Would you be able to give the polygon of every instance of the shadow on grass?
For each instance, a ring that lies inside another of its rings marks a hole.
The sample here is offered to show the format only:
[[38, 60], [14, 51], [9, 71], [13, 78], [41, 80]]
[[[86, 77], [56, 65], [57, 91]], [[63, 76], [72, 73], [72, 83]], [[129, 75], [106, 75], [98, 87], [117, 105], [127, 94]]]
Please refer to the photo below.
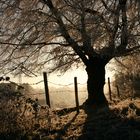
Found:
[[82, 135], [77, 139], [80, 140], [140, 140], [140, 119], [136, 119], [140, 117], [133, 116], [129, 118], [127, 117], [126, 116], [128, 112], [126, 111], [128, 111], [127, 109], [123, 115], [122, 112], [118, 109], [109, 109], [109, 107], [101, 107], [103, 108], [95, 107], [84, 107], [84, 110], [87, 115], [87, 116], [82, 133]]
[[74, 122], [78, 114], [77, 112], [72, 119], [65, 125], [64, 124], [63, 128], [62, 128], [56, 133], [58, 134], [56, 138], [57, 140], [61, 140], [62, 139], [62, 135], [63, 137], [66, 133], [69, 127], [71, 126], [72, 122]]

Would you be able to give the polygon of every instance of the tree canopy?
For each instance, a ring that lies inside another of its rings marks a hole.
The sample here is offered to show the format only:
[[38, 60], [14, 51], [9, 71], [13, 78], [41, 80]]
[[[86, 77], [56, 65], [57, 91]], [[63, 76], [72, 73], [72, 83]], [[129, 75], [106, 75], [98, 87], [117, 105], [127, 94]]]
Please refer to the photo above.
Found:
[[125, 56], [140, 51], [140, 1], [138, 0], [31, 0], [33, 1], [25, 0], [1, 0], [0, 3], [0, 47], [0, 69], [2, 73], [10, 72], [17, 69], [27, 74], [32, 74], [37, 71], [46, 67], [49, 71], [60, 70], [64, 71], [68, 69], [72, 66], [78, 66], [82, 62], [87, 66], [87, 60], [91, 57], [107, 57], [108, 61], [115, 57]]

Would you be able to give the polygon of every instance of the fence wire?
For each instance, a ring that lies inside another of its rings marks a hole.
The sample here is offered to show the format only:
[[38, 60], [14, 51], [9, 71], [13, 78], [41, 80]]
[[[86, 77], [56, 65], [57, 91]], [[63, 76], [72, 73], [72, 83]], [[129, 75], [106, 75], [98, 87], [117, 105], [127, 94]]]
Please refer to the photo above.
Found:
[[[65, 84], [61, 84], [50, 81], [47, 82], [53, 85], [60, 86], [70, 86], [75, 84], [73, 83]], [[43, 80], [41, 80], [35, 83], [27, 83], [30, 85], [37, 85], [45, 81]], [[76, 83], [79, 85], [86, 85], [86, 83]]]
[[[73, 78], [73, 82], [71, 82], [64, 84], [60, 84], [62, 83], [58, 81], [56, 82], [48, 80], [47, 83], [48, 81], [49, 94], [51, 103], [51, 107], [54, 108], [59, 108], [74, 107], [75, 105], [75, 85], [74, 80]], [[21, 87], [21, 91], [19, 91], [31, 98], [38, 98], [39, 102], [41, 105], [45, 105], [46, 103], [45, 90], [44, 90], [42, 85], [44, 85], [44, 79], [39, 80], [32, 83], [33, 82], [25, 83], [21, 83], [12, 81], [12, 78], [11, 80], [4, 82], [6, 81], [2, 81], [0, 82], [6, 83], [10, 83], [15, 85], [17, 90], [20, 86]], [[87, 93], [85, 85], [87, 84], [85, 83], [83, 83], [77, 82], [79, 98], [79, 103], [81, 104], [85, 101], [87, 97]], [[42, 84], [41, 87], [43, 89], [39, 90], [37, 89], [38, 85], [41, 86], [38, 84]], [[28, 90], [28, 86], [34, 87], [32, 88]], [[26, 83], [27, 85], [27, 91], [26, 88]]]
[[[73, 83], [63, 84], [56, 83], [48, 80], [48, 85], [50, 83], [51, 84], [49, 91], [50, 93], [54, 92], [52, 93], [58, 93], [56, 94], [63, 93], [74, 92], [74, 81]], [[22, 85], [23, 84], [27, 84], [31, 86], [35, 86], [40, 84], [44, 82], [44, 80], [39, 80], [38, 82], [30, 83], [23, 83], [21, 84], [21, 83], [14, 82], [10, 80], [8, 82], [13, 84], [17, 86], [22, 86]], [[82, 88], [80, 91], [80, 88], [85, 86], [87, 84], [85, 83], [79, 83], [78, 81], [77, 85], [81, 86], [78, 88], [78, 92], [83, 93], [81, 92], [86, 92], [85, 88], [84, 91]], [[44, 91], [42, 89], [42, 92], [36, 93], [30, 93], [30, 95], [44, 95]], [[54, 86], [52, 85], [57, 86], [59, 86], [54, 90], [55, 89], [51, 89], [51, 86]], [[63, 89], [66, 87], [71, 88], [69, 89]], [[1, 81], [2, 84], [4, 81]]]

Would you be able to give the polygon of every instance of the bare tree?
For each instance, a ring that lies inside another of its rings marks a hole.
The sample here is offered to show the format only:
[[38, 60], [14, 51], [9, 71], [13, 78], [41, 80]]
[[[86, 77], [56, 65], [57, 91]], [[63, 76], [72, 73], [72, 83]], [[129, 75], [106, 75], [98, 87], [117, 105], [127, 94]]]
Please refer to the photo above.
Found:
[[88, 94], [87, 104], [107, 104], [107, 101], [104, 95], [103, 90], [105, 79], [105, 66], [112, 58], [125, 56], [139, 51], [140, 47], [140, 4], [139, 0], [67, 0], [34, 0], [30, 1], [26, 0], [1, 0], [0, 5], [1, 9], [0, 14], [2, 15], [0, 21], [1, 28], [0, 33], [0, 42], [1, 46], [0, 61], [1, 70], [5, 69], [5, 71], [12, 71], [19, 68], [24, 72], [31, 74], [32, 71], [36, 72], [41, 69], [46, 65], [50, 71], [58, 70], [65, 71], [69, 69], [70, 67], [75, 66], [81, 63], [85, 65], [88, 78], [87, 84]]

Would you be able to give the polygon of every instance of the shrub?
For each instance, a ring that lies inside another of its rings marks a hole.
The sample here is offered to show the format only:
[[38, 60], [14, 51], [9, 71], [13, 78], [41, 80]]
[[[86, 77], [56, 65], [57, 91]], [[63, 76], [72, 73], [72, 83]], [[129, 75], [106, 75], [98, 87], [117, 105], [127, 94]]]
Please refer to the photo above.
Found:
[[33, 135], [34, 132], [39, 129], [46, 128], [44, 129], [49, 129], [51, 121], [50, 110], [47, 106], [43, 107], [40, 106], [37, 99], [34, 99], [28, 98], [20, 94], [20, 97], [19, 94], [18, 95], [16, 91], [13, 91], [6, 89], [3, 88], [3, 92], [1, 89], [0, 98], [0, 138], [1, 140], [6, 139], [21, 139], [21, 138], [25, 139], [26, 136]]

